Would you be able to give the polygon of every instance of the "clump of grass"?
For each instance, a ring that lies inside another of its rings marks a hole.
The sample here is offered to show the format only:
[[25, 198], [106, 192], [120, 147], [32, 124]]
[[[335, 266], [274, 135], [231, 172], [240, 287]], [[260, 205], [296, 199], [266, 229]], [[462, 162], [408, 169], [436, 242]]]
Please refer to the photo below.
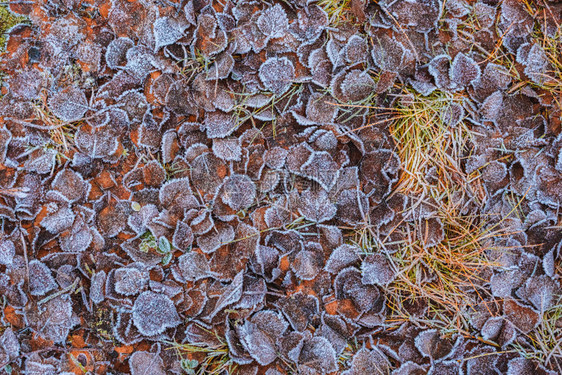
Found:
[[70, 160], [71, 152], [75, 150], [74, 138], [76, 131], [80, 125], [81, 121], [74, 123], [67, 123], [57, 118], [48, 108], [45, 94], [42, 98], [34, 103], [35, 119], [40, 121], [42, 125], [48, 132], [50, 136], [50, 142], [47, 147], [57, 151], [57, 160], [61, 163], [63, 159]]
[[318, 5], [328, 14], [329, 24], [336, 26], [347, 21], [353, 20], [353, 18], [351, 10], [352, 0], [319, 0]]
[[[415, 230], [420, 228], [420, 223], [403, 223], [395, 230], [400, 232], [402, 240], [392, 243], [386, 239], [378, 240], [378, 236], [372, 235], [368, 230], [359, 232], [356, 242], [367, 254], [376, 252], [390, 245], [397, 251], [387, 256], [396, 273], [396, 279], [385, 288], [385, 294], [388, 298], [387, 306], [391, 309], [389, 323], [411, 320], [444, 330], [469, 334], [468, 316], [474, 304], [483, 302], [488, 293], [483, 285], [488, 281], [485, 275], [486, 270], [496, 265], [487, 257], [487, 251], [493, 248], [493, 239], [507, 234], [504, 230], [496, 229], [497, 225], [487, 227], [487, 223], [478, 216], [462, 215], [461, 199], [446, 194], [434, 204], [435, 214], [443, 223], [444, 239], [433, 247], [425, 246], [424, 230]], [[427, 314], [423, 317], [412, 317], [406, 307], [422, 302], [427, 304]]]
[[559, 299], [556, 305], [545, 311], [538, 327], [527, 335], [527, 340], [530, 345], [523, 345], [518, 342], [513, 345], [515, 349], [521, 355], [527, 358], [536, 360], [551, 369], [562, 373], [562, 298]]
[[470, 177], [463, 172], [461, 162], [467, 153], [472, 136], [472, 132], [463, 119], [453, 126], [449, 125], [445, 118], [445, 114], [449, 112], [454, 105], [462, 105], [463, 96], [441, 91], [437, 91], [426, 97], [407, 91], [399, 97], [397, 107], [392, 109], [393, 115], [388, 129], [396, 142], [396, 150], [402, 162], [403, 171], [396, 190], [409, 195], [425, 192], [436, 183], [430, 182], [428, 177], [432, 171], [431, 175], [438, 177], [438, 186], [434, 186], [439, 191], [449, 191], [452, 184], [469, 186]]
[[[216, 333], [213, 333], [217, 341], [217, 345], [197, 344], [183, 344], [176, 342], [166, 342], [171, 346], [167, 349], [174, 349], [180, 360], [180, 364], [187, 375], [217, 375], [226, 373], [232, 375], [236, 374], [238, 365], [232, 361], [229, 355], [229, 351], [226, 339], [220, 336]], [[210, 331], [200, 327], [210, 333]]]
[[[232, 112], [236, 122], [235, 128], [237, 128], [248, 121], [250, 121], [253, 127], [263, 133], [267, 125], [271, 125], [271, 136], [274, 140], [277, 135], [277, 115], [272, 121], [264, 121], [261, 124], [257, 122], [255, 117], [268, 111], [275, 113], [277, 112], [276, 106], [277, 106], [284, 102], [285, 104], [281, 112], [286, 111], [293, 98], [301, 94], [305, 87], [305, 86], [299, 83], [295, 83], [284, 93], [278, 96], [268, 92], [263, 92], [262, 94], [271, 96], [267, 103], [260, 107], [251, 107], [247, 105], [248, 100], [255, 94], [253, 93], [249, 93], [229, 91], [229, 94], [234, 95], [237, 102]], [[252, 145], [257, 136], [257, 134], [249, 141]]]
[[544, 31], [545, 25], [540, 24], [547, 19], [557, 22], [553, 14], [553, 11], [547, 3], [542, 1], [534, 1], [524, 0], [523, 2], [529, 14], [534, 18], [535, 22], [531, 35], [532, 40], [540, 45], [544, 51], [547, 59], [550, 64], [551, 69], [544, 74], [544, 79], [542, 83], [538, 84], [534, 82], [530, 82], [531, 85], [552, 93], [553, 99], [559, 108], [562, 108], [562, 26], [556, 22], [556, 30], [553, 35], [547, 35]]

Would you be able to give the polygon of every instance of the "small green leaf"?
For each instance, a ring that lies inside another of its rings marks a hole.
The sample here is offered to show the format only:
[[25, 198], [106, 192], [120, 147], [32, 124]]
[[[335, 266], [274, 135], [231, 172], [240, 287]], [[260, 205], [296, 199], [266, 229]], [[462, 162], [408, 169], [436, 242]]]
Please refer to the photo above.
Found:
[[165, 265], [169, 264], [171, 260], [173, 255], [172, 252], [170, 252], [165, 255], [164, 256], [162, 260], [162, 264]]
[[166, 254], [171, 252], [171, 246], [169, 241], [164, 237], [160, 237], [158, 243], [158, 248], [160, 253], [162, 254]]
[[131, 208], [135, 211], [137, 212], [140, 211], [141, 207], [141, 205], [137, 202], [132, 202], [131, 204]]

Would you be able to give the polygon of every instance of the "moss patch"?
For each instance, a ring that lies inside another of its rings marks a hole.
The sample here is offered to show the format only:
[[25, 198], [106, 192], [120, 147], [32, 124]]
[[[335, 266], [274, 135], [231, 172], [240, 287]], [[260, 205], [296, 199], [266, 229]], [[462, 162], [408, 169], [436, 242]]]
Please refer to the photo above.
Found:
[[18, 24], [26, 22], [28, 19], [24, 16], [20, 16], [15, 14], [6, 7], [8, 6], [0, 5], [0, 52], [4, 52], [7, 39], [7, 31], [14, 26]]

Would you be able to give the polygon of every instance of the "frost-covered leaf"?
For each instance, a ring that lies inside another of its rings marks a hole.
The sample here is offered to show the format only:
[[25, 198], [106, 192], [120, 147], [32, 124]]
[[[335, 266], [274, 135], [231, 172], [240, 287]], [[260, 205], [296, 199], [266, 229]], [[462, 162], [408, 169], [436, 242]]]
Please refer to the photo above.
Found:
[[336, 353], [329, 341], [322, 337], [315, 337], [305, 341], [299, 356], [299, 370], [306, 374], [326, 374], [337, 370], [336, 359]]
[[450, 339], [442, 338], [438, 330], [434, 329], [430, 329], [422, 332], [415, 338], [415, 346], [423, 356], [428, 357], [434, 360], [441, 359], [447, 357], [453, 348], [453, 343]]
[[440, 361], [433, 363], [429, 370], [428, 375], [456, 375], [460, 374], [462, 370], [461, 365], [458, 360], [449, 360], [445, 361]]
[[504, 301], [503, 307], [506, 318], [508, 320], [516, 326], [520, 330], [525, 334], [529, 333], [533, 329], [538, 325], [540, 321], [540, 317], [538, 313], [531, 308], [524, 306], [512, 299], [509, 299]]
[[313, 251], [301, 250], [296, 256], [294, 260], [291, 265], [291, 268], [297, 277], [302, 280], [311, 280], [315, 278], [318, 274], [321, 269], [322, 265], [322, 255], [318, 253]]
[[401, 68], [405, 58], [406, 50], [403, 45], [394, 38], [385, 34], [374, 39], [371, 52], [373, 60], [380, 69], [384, 71], [398, 72]]
[[501, 272], [495, 273], [492, 276], [490, 280], [490, 287], [493, 295], [497, 297], [503, 298], [507, 298], [511, 296], [512, 290], [518, 286], [522, 281], [522, 272], [517, 270], [511, 269], [510, 271], [509, 269]]
[[214, 308], [214, 309], [209, 316], [211, 319], [226, 307], [235, 303], [239, 301], [242, 296], [243, 290], [244, 276], [244, 272], [240, 271], [234, 278], [231, 283], [223, 288], [222, 293], [218, 299]]
[[382, 254], [372, 254], [365, 258], [362, 264], [362, 282], [365, 284], [371, 284], [385, 286], [395, 279], [395, 273], [388, 259]]
[[329, 191], [335, 184], [339, 175], [339, 168], [337, 164], [329, 153], [325, 151], [316, 151], [311, 153], [307, 161], [300, 168], [301, 173], [307, 177], [319, 183], [324, 190]]
[[197, 238], [197, 244], [204, 253], [212, 253], [218, 249], [219, 247], [229, 243], [234, 240], [235, 236], [234, 230], [231, 225], [218, 223], [210, 231], [202, 235]]
[[58, 287], [48, 267], [43, 263], [39, 261], [34, 259], [29, 262], [29, 273], [30, 277], [29, 284], [30, 294], [36, 296], [41, 296]]
[[334, 249], [331, 254], [325, 265], [325, 270], [331, 273], [336, 274], [343, 269], [359, 261], [360, 259], [359, 254], [360, 250], [358, 247], [346, 244], [344, 244]]
[[259, 68], [259, 76], [266, 89], [274, 93], [276, 96], [280, 96], [286, 92], [290, 87], [295, 77], [295, 69], [292, 62], [288, 58], [284, 57], [280, 58], [276, 57], [272, 57], [265, 61]]
[[47, 205], [47, 214], [41, 222], [41, 226], [42, 226], [50, 232], [54, 234], [59, 233], [71, 227], [74, 221], [75, 215], [74, 213], [68, 205], [62, 203], [56, 204], [53, 202]]
[[126, 56], [127, 50], [133, 47], [135, 45], [131, 39], [124, 37], [120, 37], [110, 42], [107, 48], [106, 54], [105, 56], [107, 65], [112, 69], [117, 69], [120, 67], [125, 66], [127, 61]]
[[162, 205], [171, 209], [186, 209], [193, 208], [198, 206], [197, 202], [192, 194], [188, 177], [174, 179], [167, 182], [160, 188], [159, 195], [159, 199]]
[[309, 220], [319, 223], [332, 219], [336, 213], [336, 205], [330, 201], [327, 193], [322, 189], [305, 190], [300, 196], [299, 213]]
[[364, 62], [367, 58], [369, 48], [366, 40], [358, 35], [353, 35], [348, 41], [344, 49], [345, 57], [348, 63], [352, 65], [360, 62]]
[[284, 164], [288, 154], [287, 150], [281, 147], [273, 147], [265, 151], [264, 160], [267, 166], [273, 169], [278, 169], [282, 168]]
[[380, 5], [385, 8], [395, 17], [394, 22], [395, 22], [402, 27], [406, 26], [410, 26], [419, 32], [426, 32], [436, 27], [441, 13], [442, 5], [442, 1], [438, 0], [411, 1], [397, 2], [388, 0], [384, 0]]
[[503, 326], [504, 317], [492, 317], [487, 320], [481, 330], [482, 336], [485, 340], [495, 340], [500, 333], [501, 329]]
[[53, 181], [51, 185], [54, 190], [59, 192], [67, 198], [70, 202], [74, 202], [78, 200], [83, 197], [86, 191], [85, 187], [85, 183], [82, 176], [69, 168], [65, 168], [58, 173]]
[[351, 364], [351, 373], [348, 375], [355, 375], [366, 374], [381, 375], [388, 374], [390, 371], [391, 365], [387, 357], [377, 348], [370, 350], [364, 347], [358, 350], [353, 357]]
[[147, 282], [147, 275], [143, 274], [142, 270], [134, 267], [125, 267], [116, 269], [113, 276], [115, 284], [115, 291], [120, 294], [127, 295], [125, 296], [135, 295], [142, 291]]
[[552, 308], [555, 297], [560, 294], [560, 286], [555, 280], [545, 275], [533, 276], [529, 278], [521, 289], [517, 291], [517, 295], [529, 302], [538, 310], [536, 311], [544, 312], [551, 308]]
[[471, 83], [479, 79], [481, 74], [481, 70], [478, 64], [471, 58], [467, 56], [461, 52], [456, 55], [452, 63], [450, 70], [450, 80], [460, 88], [463, 88], [467, 86]]
[[61, 248], [63, 251], [76, 253], [84, 251], [88, 248], [92, 241], [93, 237], [91, 230], [87, 223], [79, 215], [75, 220], [69, 233], [64, 233], [59, 239]]
[[179, 221], [176, 226], [172, 239], [172, 243], [174, 247], [184, 251], [190, 248], [193, 242], [194, 237], [193, 232], [190, 226], [183, 222]]
[[[234, 67], [235, 61], [231, 54], [226, 51], [218, 55], [213, 64], [208, 70], [206, 74], [207, 80], [216, 80], [228, 78]], [[233, 106], [232, 97], [222, 91], [217, 93], [214, 103], [217, 109], [227, 110]]]
[[321, 124], [332, 123], [335, 119], [338, 112], [338, 107], [329, 96], [323, 95], [319, 93], [315, 93], [310, 96], [306, 108], [306, 115], [307, 119], [315, 123]]
[[57, 151], [53, 149], [47, 149], [39, 148], [30, 153], [30, 154], [24, 165], [25, 169], [29, 171], [34, 171], [41, 174], [49, 173], [52, 169], [55, 163], [56, 159]]
[[212, 275], [210, 269], [208, 261], [205, 255], [193, 251], [182, 255], [178, 259], [178, 268], [183, 278], [188, 281], [196, 281], [208, 277]]
[[226, 167], [223, 161], [219, 159], [211, 153], [204, 153], [194, 159], [191, 163], [191, 180], [195, 188], [203, 192], [214, 194], [223, 181], [224, 175], [226, 172]]
[[84, 92], [75, 86], [70, 86], [58, 92], [49, 98], [48, 103], [49, 108], [53, 113], [56, 116], [64, 122], [71, 122], [79, 120], [83, 118], [88, 109], [88, 104]]
[[35, 328], [36, 332], [42, 337], [47, 339], [52, 340], [56, 343], [64, 343], [66, 340], [71, 328], [78, 323], [77, 319], [73, 315], [72, 306], [72, 302], [68, 294], [67, 294], [50, 299], [42, 305], [41, 310], [29, 312], [26, 317], [31, 326]]
[[557, 372], [547, 370], [541, 365], [534, 362], [533, 360], [522, 357], [518, 357], [512, 359], [508, 362], [507, 375], [555, 375]]
[[182, 24], [176, 19], [168, 17], [162, 17], [155, 20], [153, 24], [154, 35], [155, 41], [155, 49], [156, 51], [163, 47], [174, 43], [182, 37], [184, 31], [187, 26], [186, 24]]
[[298, 292], [290, 296], [281, 298], [278, 302], [278, 307], [290, 323], [294, 330], [303, 332], [310, 324], [316, 322], [319, 318], [319, 303], [317, 298], [311, 295], [308, 295]]
[[552, 71], [552, 68], [547, 55], [543, 48], [539, 44], [535, 43], [531, 44], [525, 43], [518, 48], [517, 53], [517, 61], [525, 66], [524, 73], [534, 82], [540, 85], [545, 83], [547, 81], [552, 79], [548, 73]]
[[132, 210], [129, 203], [125, 201], [120, 201], [115, 204], [107, 206], [100, 211], [97, 216], [97, 227], [101, 233], [108, 237], [113, 237], [120, 233], [127, 226], [127, 219], [130, 212]]
[[102, 271], [96, 273], [92, 276], [90, 288], [90, 292], [89, 296], [93, 303], [98, 304], [102, 302], [105, 298], [105, 294], [104, 292], [105, 288], [106, 276], [106, 272], [102, 270]]
[[156, 293], [151, 291], [145, 291], [135, 300], [132, 312], [133, 322], [141, 334], [147, 336], [153, 336], [164, 332], [167, 328], [171, 328], [175, 327], [181, 323], [174, 304], [170, 298], [163, 294]]
[[277, 338], [283, 334], [287, 328], [288, 324], [279, 314], [272, 311], [266, 310], [257, 313], [239, 329], [239, 334], [243, 344], [246, 349], [250, 354], [260, 365], [265, 366], [273, 362], [277, 357], [277, 352], [275, 343]]
[[0, 338], [0, 344], [6, 354], [12, 359], [18, 356], [20, 352], [21, 346], [15, 333], [13, 329], [7, 328], [4, 332]]
[[238, 126], [232, 114], [230, 114], [220, 111], [206, 113], [204, 123], [207, 135], [210, 138], [223, 138], [231, 134]]
[[352, 225], [356, 225], [367, 221], [369, 210], [369, 203], [366, 196], [362, 191], [353, 189], [346, 189], [339, 193], [336, 201], [337, 207], [337, 212], [336, 217], [346, 223]]
[[12, 264], [15, 255], [16, 249], [14, 244], [10, 239], [6, 238], [2, 238], [1, 240], [0, 238], [0, 264], [8, 266]]
[[128, 359], [131, 375], [146, 375], [150, 373], [152, 375], [166, 375], [167, 373], [162, 358], [157, 354], [144, 351], [135, 351]]
[[286, 32], [289, 26], [288, 19], [286, 13], [283, 8], [280, 4], [276, 4], [272, 7], [268, 7], [262, 11], [260, 15], [257, 20], [257, 25], [260, 31], [269, 38], [279, 38], [283, 36]]
[[213, 144], [212, 148], [214, 155], [223, 160], [228, 161], [240, 161], [241, 156], [242, 152], [241, 146], [238, 138], [228, 138], [222, 139], [218, 138], [213, 140]]
[[[447, 55], [438, 55], [433, 58], [428, 65], [428, 71], [433, 77], [435, 81], [436, 86], [441, 89], [449, 89], [451, 85], [451, 80], [449, 74], [450, 57]], [[459, 69], [461, 66], [459, 64]]]
[[256, 186], [248, 176], [239, 174], [235, 174], [228, 177], [225, 181], [222, 188], [221, 200], [230, 207], [236, 211], [242, 210], [247, 208], [253, 204], [256, 197]]
[[486, 98], [482, 104], [480, 112], [483, 119], [490, 120], [495, 120], [503, 104], [503, 95], [501, 91], [496, 91]]
[[340, 86], [341, 91], [346, 101], [357, 102], [366, 99], [373, 91], [375, 87], [375, 82], [370, 76], [367, 71], [353, 70], [347, 73]]

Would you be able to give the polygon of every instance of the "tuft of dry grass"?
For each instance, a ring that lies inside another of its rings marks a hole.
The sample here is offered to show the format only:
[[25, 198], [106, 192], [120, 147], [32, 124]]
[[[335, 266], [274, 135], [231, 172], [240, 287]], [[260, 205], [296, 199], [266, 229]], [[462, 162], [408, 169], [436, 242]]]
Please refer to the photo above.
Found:
[[536, 360], [547, 367], [562, 373], [562, 299], [560, 299], [556, 305], [545, 311], [538, 327], [526, 336], [529, 345], [523, 345], [517, 342], [513, 345], [516, 351], [524, 357]]
[[[458, 94], [437, 91], [426, 97], [407, 91], [399, 97], [397, 106], [393, 109], [394, 115], [388, 129], [396, 144], [396, 151], [402, 162], [403, 173], [395, 190], [410, 195], [414, 195], [424, 193], [432, 195], [429, 191], [445, 192], [450, 190], [452, 186], [467, 188], [474, 185], [474, 176], [467, 175], [463, 170], [461, 163], [468, 155], [469, 147], [473, 134], [466, 122], [462, 119], [456, 124], [452, 126], [446, 121], [446, 115], [456, 106], [462, 106], [463, 97]], [[437, 182], [433, 181], [429, 176], [434, 176], [438, 178]]]
[[[447, 195], [438, 201], [434, 201], [435, 217], [442, 221], [444, 234], [443, 240], [434, 246], [425, 246], [425, 231], [415, 230], [424, 226], [423, 222], [403, 222], [394, 231], [400, 231], [400, 241], [391, 242], [388, 238], [378, 241], [376, 235], [369, 235], [368, 231], [361, 232], [356, 242], [367, 254], [378, 252], [390, 246], [396, 251], [386, 256], [396, 273], [396, 279], [384, 288], [390, 313], [387, 323], [391, 324], [408, 321], [470, 336], [468, 320], [475, 304], [483, 303], [490, 295], [485, 286], [489, 279], [491, 268], [497, 265], [488, 256], [489, 250], [494, 249], [494, 238], [511, 234], [504, 230], [496, 229], [497, 225], [491, 226], [477, 215], [462, 215], [462, 199]], [[427, 306], [427, 313], [421, 317], [412, 316], [410, 307], [421, 302]]]
[[46, 96], [42, 96], [42, 99], [38, 101], [34, 104], [35, 115], [35, 119], [39, 121], [45, 129], [47, 129], [50, 136], [50, 142], [47, 147], [51, 148], [57, 151], [57, 159], [59, 163], [62, 162], [62, 159], [70, 160], [72, 152], [75, 151], [74, 136], [81, 122], [73, 123], [68, 123], [61, 120], [51, 113], [46, 103]]
[[318, 5], [328, 14], [329, 24], [332, 25], [337, 25], [345, 22], [351, 20], [351, 0], [319, 0]]
[[[544, 81], [540, 84], [533, 82], [528, 82], [533, 86], [544, 90], [552, 94], [554, 100], [559, 108], [562, 109], [562, 25], [557, 23], [553, 11], [547, 2], [538, 0], [533, 1], [527, 0], [523, 0], [525, 7], [534, 20], [534, 26], [531, 35], [531, 39], [542, 47], [551, 68], [544, 75]], [[547, 35], [544, 31], [547, 27], [540, 22], [546, 22], [547, 19], [555, 22], [556, 30], [553, 35]]]
[[214, 334], [217, 340], [217, 345], [211, 346], [204, 344], [183, 344], [176, 342], [167, 342], [170, 346], [168, 350], [175, 350], [179, 358], [183, 369], [187, 374], [196, 375], [203, 375], [235, 374], [237, 373], [237, 364], [233, 362], [229, 355], [229, 350], [225, 338], [221, 337], [215, 332], [207, 331]]
[[[508, 251], [508, 249], [495, 249], [494, 239], [512, 234], [498, 223], [491, 225], [492, 218], [471, 214], [467, 207], [471, 205], [481, 206], [486, 196], [477, 170], [471, 174], [465, 173], [462, 162], [470, 153], [473, 133], [467, 122], [461, 117], [452, 123], [446, 119], [452, 108], [462, 106], [464, 98], [462, 94], [437, 91], [428, 96], [422, 96], [406, 88], [396, 101], [394, 108], [386, 109], [388, 128], [395, 142], [395, 149], [401, 161], [402, 172], [393, 194], [399, 193], [410, 197], [410, 203], [405, 212], [415, 211], [421, 203], [433, 212], [432, 219], [441, 223], [443, 228], [443, 238], [431, 247], [427, 243], [429, 228], [426, 219], [415, 219], [408, 217], [393, 228], [392, 233], [383, 239], [368, 225], [356, 232], [354, 242], [368, 254], [384, 251], [396, 274], [396, 279], [384, 288], [389, 310], [388, 324], [410, 321], [416, 324], [438, 328], [445, 332], [454, 332], [473, 337], [469, 324], [469, 317], [475, 305], [483, 303], [489, 296], [486, 286], [495, 263], [487, 256], [490, 250]], [[421, 316], [411, 315], [412, 305], [425, 304], [426, 312]]]

